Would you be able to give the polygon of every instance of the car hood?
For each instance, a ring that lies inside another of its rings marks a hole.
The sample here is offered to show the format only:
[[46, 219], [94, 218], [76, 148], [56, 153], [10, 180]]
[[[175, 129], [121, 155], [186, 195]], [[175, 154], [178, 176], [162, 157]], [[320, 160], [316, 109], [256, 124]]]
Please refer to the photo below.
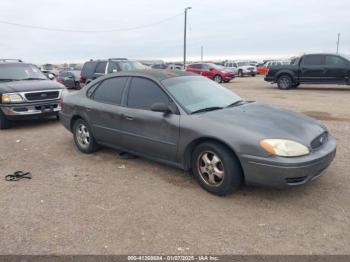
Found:
[[51, 80], [22, 80], [24, 81], [3, 82], [0, 83], [0, 93], [4, 93], [23, 92], [32, 91], [49, 90], [60, 89], [64, 89], [63, 85], [55, 81]]
[[246, 134], [250, 137], [258, 140], [270, 138], [271, 139], [287, 139], [299, 142], [309, 146], [312, 140], [328, 129], [316, 120], [305, 115], [287, 110], [279, 109], [261, 103], [253, 102], [239, 106], [205, 113], [200, 117], [206, 117], [210, 124], [216, 122], [218, 127], [222, 126], [228, 132], [232, 129], [239, 130], [242, 134]]

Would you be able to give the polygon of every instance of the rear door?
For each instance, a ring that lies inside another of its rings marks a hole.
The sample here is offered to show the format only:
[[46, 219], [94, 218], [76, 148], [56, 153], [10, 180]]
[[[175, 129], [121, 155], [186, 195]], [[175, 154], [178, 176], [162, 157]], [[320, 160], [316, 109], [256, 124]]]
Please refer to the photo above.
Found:
[[325, 69], [327, 72], [327, 79], [329, 82], [342, 83], [347, 82], [349, 77], [348, 72], [348, 62], [343, 58], [339, 56], [335, 55], [326, 55], [325, 60]]
[[97, 140], [101, 141], [104, 143], [115, 146], [119, 146], [121, 138], [121, 117], [123, 112], [122, 101], [123, 94], [128, 81], [130, 77], [115, 77], [104, 80], [100, 83], [91, 96], [92, 101], [87, 109], [93, 133]]
[[167, 161], [176, 162], [177, 147], [179, 136], [179, 126], [180, 116], [177, 114], [165, 114], [161, 112], [157, 112], [151, 111], [151, 106], [155, 103], [161, 102], [167, 104], [173, 103], [169, 97], [156, 82], [146, 78], [136, 77], [132, 78], [128, 92], [127, 104], [122, 119], [123, 134], [121, 143], [124, 148], [130, 151], [140, 153], [148, 156], [162, 159]]
[[213, 78], [214, 74], [211, 70], [210, 72], [210, 65], [208, 64], [202, 64], [201, 69], [201, 75], [202, 75], [209, 78]]
[[201, 64], [193, 64], [189, 66], [188, 65], [187, 71], [198, 74], [201, 74]]
[[325, 65], [325, 60], [323, 55], [304, 55], [300, 63], [300, 69], [299, 73], [300, 77], [300, 82], [313, 83], [318, 83], [323, 82], [327, 80], [327, 71]]

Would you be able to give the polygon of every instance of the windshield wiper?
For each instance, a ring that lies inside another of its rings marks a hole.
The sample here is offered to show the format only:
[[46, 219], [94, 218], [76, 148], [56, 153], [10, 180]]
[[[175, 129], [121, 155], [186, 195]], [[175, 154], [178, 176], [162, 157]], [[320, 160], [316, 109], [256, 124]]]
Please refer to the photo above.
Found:
[[207, 112], [217, 110], [223, 109], [223, 107], [213, 106], [215, 107], [209, 107], [201, 109], [191, 112], [191, 114], [194, 114], [203, 112]]
[[26, 78], [20, 79], [20, 81], [25, 80], [47, 80], [45, 78], [41, 78], [29, 77], [31, 78]]
[[1, 80], [0, 78], [0, 81], [20, 81], [17, 79], [6, 79], [2, 78]]
[[238, 106], [242, 105], [248, 102], [245, 101], [243, 100], [239, 100], [235, 102], [230, 104], [227, 106], [226, 107], [226, 108]]

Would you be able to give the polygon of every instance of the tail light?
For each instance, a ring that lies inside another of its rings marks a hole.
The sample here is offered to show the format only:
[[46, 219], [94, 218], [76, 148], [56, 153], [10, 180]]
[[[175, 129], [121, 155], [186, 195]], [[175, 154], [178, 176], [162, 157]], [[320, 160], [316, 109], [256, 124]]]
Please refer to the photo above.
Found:
[[80, 83], [85, 83], [86, 82], [86, 78], [84, 78], [81, 74], [80, 77]]

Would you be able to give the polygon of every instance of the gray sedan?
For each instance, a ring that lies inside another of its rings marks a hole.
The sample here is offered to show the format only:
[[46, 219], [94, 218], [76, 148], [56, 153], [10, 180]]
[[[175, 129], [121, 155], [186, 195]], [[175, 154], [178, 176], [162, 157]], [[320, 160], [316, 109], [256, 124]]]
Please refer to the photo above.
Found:
[[92, 82], [79, 91], [64, 96], [60, 116], [62, 124], [73, 133], [75, 143], [79, 150], [85, 153], [92, 153], [102, 145], [161, 162], [186, 170], [191, 170], [201, 186], [212, 194], [225, 195], [236, 190], [242, 183], [278, 187], [284, 187], [301, 185], [322, 175], [335, 157], [336, 147], [335, 139], [329, 134], [325, 126], [315, 120], [304, 115], [285, 110], [277, 109], [254, 101], [244, 101], [234, 93], [214, 82], [203, 77], [180, 71], [154, 70], [144, 70], [115, 73], [100, 78]]

